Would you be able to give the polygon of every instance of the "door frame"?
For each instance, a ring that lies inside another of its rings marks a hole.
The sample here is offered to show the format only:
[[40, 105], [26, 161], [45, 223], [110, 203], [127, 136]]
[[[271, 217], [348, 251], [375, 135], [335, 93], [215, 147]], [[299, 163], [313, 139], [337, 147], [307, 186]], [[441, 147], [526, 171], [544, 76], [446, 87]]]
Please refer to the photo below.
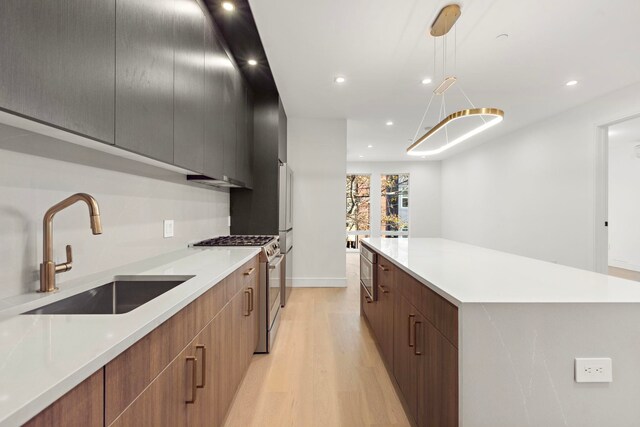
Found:
[[597, 124], [595, 125], [596, 145], [595, 168], [595, 193], [594, 220], [593, 224], [594, 228], [594, 270], [599, 273], [608, 274], [609, 243], [608, 234], [608, 227], [604, 225], [608, 220], [608, 208], [609, 160], [608, 156], [609, 152], [608, 131], [609, 127], [627, 121], [640, 118], [640, 112], [635, 113]]

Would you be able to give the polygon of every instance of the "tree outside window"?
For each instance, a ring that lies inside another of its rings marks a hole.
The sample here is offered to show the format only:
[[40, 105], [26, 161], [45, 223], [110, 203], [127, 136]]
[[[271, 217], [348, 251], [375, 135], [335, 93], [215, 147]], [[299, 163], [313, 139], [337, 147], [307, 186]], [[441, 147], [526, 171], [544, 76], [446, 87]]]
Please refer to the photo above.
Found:
[[371, 179], [370, 175], [347, 175], [346, 180], [346, 220], [347, 242], [347, 247], [354, 249], [358, 247], [360, 239], [367, 237], [367, 233], [361, 233], [361, 232], [370, 230], [370, 183]]
[[408, 197], [409, 183], [409, 174], [395, 174], [391, 175], [381, 175], [381, 231], [383, 235], [391, 236], [406, 235], [409, 230], [409, 215], [408, 211], [409, 205]]

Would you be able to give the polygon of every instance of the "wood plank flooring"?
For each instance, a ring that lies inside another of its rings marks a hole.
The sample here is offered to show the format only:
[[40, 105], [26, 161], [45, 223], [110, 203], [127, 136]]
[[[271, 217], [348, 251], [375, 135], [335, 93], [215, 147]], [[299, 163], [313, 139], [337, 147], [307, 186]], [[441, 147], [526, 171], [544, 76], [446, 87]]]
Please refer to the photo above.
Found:
[[255, 355], [227, 417], [225, 427], [342, 427], [373, 426], [377, 427], [410, 426], [367, 326], [359, 314], [358, 253], [347, 254], [348, 288], [299, 288], [294, 290], [283, 313], [274, 351], [268, 355]]
[[610, 275], [630, 280], [639, 281], [640, 283], [640, 272], [634, 271], [616, 267], [609, 266], [608, 271], [609, 275]]

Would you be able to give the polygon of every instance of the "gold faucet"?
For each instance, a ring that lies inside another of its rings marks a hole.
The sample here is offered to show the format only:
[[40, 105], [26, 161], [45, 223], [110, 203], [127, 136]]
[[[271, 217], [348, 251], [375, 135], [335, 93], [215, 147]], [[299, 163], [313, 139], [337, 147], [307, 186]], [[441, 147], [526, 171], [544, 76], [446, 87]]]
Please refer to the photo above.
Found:
[[72, 267], [72, 250], [71, 245], [66, 245], [66, 250], [67, 262], [60, 264], [55, 264], [53, 257], [53, 219], [55, 214], [76, 203], [82, 201], [86, 203], [90, 212], [90, 224], [93, 235], [102, 234], [102, 229], [98, 203], [91, 195], [84, 193], [77, 193], [60, 202], [48, 209], [44, 216], [43, 223], [43, 261], [40, 266], [40, 292], [52, 292], [56, 290], [55, 279], [56, 274], [69, 271]]

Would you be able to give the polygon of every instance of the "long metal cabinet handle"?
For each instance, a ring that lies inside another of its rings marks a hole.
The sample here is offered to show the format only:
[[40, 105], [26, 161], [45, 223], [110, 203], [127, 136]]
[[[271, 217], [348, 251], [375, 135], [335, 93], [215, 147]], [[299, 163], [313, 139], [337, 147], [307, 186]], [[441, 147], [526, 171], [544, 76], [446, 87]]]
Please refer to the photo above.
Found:
[[383, 271], [386, 272], [390, 270], [382, 264], [379, 264], [379, 268]]
[[254, 308], [254, 290], [251, 286], [248, 290], [250, 294], [249, 305], [249, 311], [250, 313], [253, 312]]
[[244, 291], [246, 297], [248, 297], [245, 300], [246, 306], [246, 310], [244, 314], [244, 316], [249, 316], [250, 314], [250, 298], [251, 296], [249, 291], [247, 290]]
[[244, 273], [245, 276], [249, 276], [253, 274], [256, 269], [253, 267], [249, 269]]
[[204, 388], [206, 384], [206, 367], [207, 361], [206, 363], [207, 358], [206, 356], [207, 350], [206, 352], [206, 347], [207, 346], [199, 344], [201, 345], [196, 345], [196, 352], [199, 348], [201, 351], [201, 375], [200, 384], [197, 385], [197, 388]]
[[381, 285], [378, 286], [381, 291], [386, 294], [386, 293], [390, 293], [389, 292], [386, 288], [385, 286]]
[[412, 342], [412, 319], [416, 317], [415, 316], [414, 314], [410, 314], [408, 317], [408, 346], [410, 347], [414, 347], [414, 342]]
[[196, 367], [197, 363], [197, 358], [194, 356], [186, 356], [186, 363], [192, 362], [192, 383], [191, 392], [192, 394], [191, 399], [184, 401], [188, 404], [192, 404], [196, 402], [197, 392], [197, 371]]
[[418, 342], [418, 336], [417, 329], [419, 324], [422, 329], [422, 323], [421, 321], [417, 321], [415, 322], [414, 323], [414, 341], [415, 345], [414, 354], [417, 355], [422, 355], [422, 350], [417, 350], [419, 349]]

